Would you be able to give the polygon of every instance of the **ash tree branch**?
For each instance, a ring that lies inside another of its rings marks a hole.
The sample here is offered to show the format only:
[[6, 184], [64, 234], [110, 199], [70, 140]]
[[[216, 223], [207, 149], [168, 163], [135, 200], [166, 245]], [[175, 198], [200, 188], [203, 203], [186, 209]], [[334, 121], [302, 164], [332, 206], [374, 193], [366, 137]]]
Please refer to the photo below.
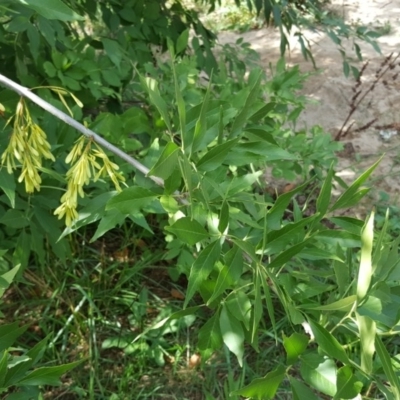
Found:
[[[115, 146], [93, 131], [87, 128], [83, 125], [47, 102], [35, 94], [29, 89], [18, 84], [3, 75], [0, 74], [0, 84], [9, 89], [30, 100], [40, 107], [54, 116], [72, 127], [104, 148], [108, 150], [125, 161], [144, 174], [147, 175], [150, 170], [134, 158]], [[161, 178], [153, 176], [149, 176], [156, 184], [163, 186], [165, 182]]]

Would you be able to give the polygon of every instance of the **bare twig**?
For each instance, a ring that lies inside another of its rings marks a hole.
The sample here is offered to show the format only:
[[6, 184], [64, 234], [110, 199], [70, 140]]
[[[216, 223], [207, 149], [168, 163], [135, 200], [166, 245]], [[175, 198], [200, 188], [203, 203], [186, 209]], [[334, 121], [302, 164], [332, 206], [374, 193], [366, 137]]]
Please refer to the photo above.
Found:
[[[344, 122], [335, 137], [335, 140], [338, 141], [349, 133], [353, 123], [346, 127], [350, 119], [368, 94], [372, 93], [378, 83], [382, 80], [384, 85], [383, 78], [388, 71], [393, 70], [400, 55], [399, 53], [394, 57], [394, 53], [390, 53], [382, 62], [378, 69], [376, 70], [374, 78], [371, 84], [363, 92], [361, 78], [369, 63], [367, 61], [361, 69], [356, 83], [353, 88], [354, 93], [351, 99], [349, 112]], [[377, 120], [375, 119], [369, 124], [367, 124], [355, 131], [364, 130], [373, 124]], [[392, 78], [394, 81], [397, 77], [396, 73]]]
[[[22, 96], [30, 100], [46, 111], [58, 118], [98, 144], [116, 155], [131, 165], [136, 169], [146, 175], [151, 171], [145, 166], [135, 159], [117, 147], [110, 143], [102, 137], [93, 131], [89, 129], [66, 114], [50, 104], [35, 94], [27, 88], [20, 85], [0, 74], [0, 84], [8, 88]], [[165, 182], [161, 178], [153, 176], [149, 176], [156, 184], [163, 186]]]

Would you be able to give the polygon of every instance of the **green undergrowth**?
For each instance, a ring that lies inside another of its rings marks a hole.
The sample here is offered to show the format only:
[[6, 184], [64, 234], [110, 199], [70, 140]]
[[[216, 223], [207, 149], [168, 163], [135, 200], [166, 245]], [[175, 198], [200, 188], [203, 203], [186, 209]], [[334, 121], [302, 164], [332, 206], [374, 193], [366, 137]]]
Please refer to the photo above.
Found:
[[[353, 216], [370, 191], [368, 181], [381, 160], [375, 161], [352, 182], [346, 183], [336, 175], [337, 153], [343, 147], [319, 126], [301, 129], [297, 121], [308, 100], [298, 94], [307, 77], [280, 59], [268, 76], [254, 65], [256, 54], [243, 40], [212, 53], [213, 35], [179, 2], [135, 2], [135, 13], [124, 1], [86, 2], [47, 0], [51, 9], [29, 2], [0, 11], [6, 22], [0, 40], [7, 50], [1, 56], [11, 76], [58, 108], [63, 109], [124, 152], [122, 160], [101, 146], [93, 131], [87, 140], [50, 114], [9, 90], [0, 91], [2, 122], [0, 185], [0, 282], [3, 318], [0, 328], [0, 391], [10, 400], [27, 398], [111, 400], [144, 398], [179, 399], [355, 399], [400, 399], [396, 337], [399, 330], [400, 278], [397, 236], [393, 236], [389, 215], [369, 204], [365, 219]], [[264, 18], [280, 27], [282, 55], [287, 45], [284, 29], [290, 30], [303, 14], [292, 1], [287, 4], [264, 1]], [[170, 53], [164, 62], [154, 58], [152, 45]], [[339, 36], [350, 33], [342, 23], [340, 33], [329, 32], [340, 47]], [[361, 30], [356, 36], [372, 42], [372, 36]], [[312, 56], [304, 41], [301, 46], [304, 56]], [[80, 13], [93, 22], [87, 27]], [[262, 3], [249, 1], [260, 11]], [[198, 35], [189, 37], [191, 26]]]

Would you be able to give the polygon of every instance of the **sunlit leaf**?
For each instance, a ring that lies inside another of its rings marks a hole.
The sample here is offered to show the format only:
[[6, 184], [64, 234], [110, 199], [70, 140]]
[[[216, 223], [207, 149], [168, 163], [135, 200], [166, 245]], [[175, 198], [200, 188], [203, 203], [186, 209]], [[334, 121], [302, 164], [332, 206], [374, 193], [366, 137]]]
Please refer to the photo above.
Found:
[[310, 354], [304, 355], [301, 356], [300, 372], [303, 379], [313, 388], [320, 391], [325, 394], [333, 397], [336, 392], [336, 366], [334, 361], [314, 353]]
[[284, 336], [283, 340], [283, 344], [286, 351], [287, 359], [287, 364], [290, 365], [294, 364], [297, 361], [299, 356], [304, 352], [308, 345], [309, 339], [306, 335], [300, 334], [295, 332], [289, 337]]
[[223, 340], [224, 343], [232, 353], [236, 355], [239, 365], [242, 366], [244, 350], [244, 334], [242, 326], [240, 322], [235, 318], [231, 315], [225, 306], [223, 306], [221, 312], [219, 322]]
[[338, 370], [337, 375], [337, 391], [333, 399], [353, 399], [357, 397], [361, 390], [363, 386], [362, 382], [358, 381], [356, 377], [353, 374], [352, 370], [350, 366], [344, 366]]
[[357, 296], [358, 302], [362, 301], [367, 294], [370, 286], [372, 275], [372, 248], [374, 233], [373, 234], [374, 224], [374, 213], [372, 212], [369, 217], [362, 231], [361, 238], [361, 254], [360, 265], [358, 274], [357, 289]]
[[276, 369], [268, 373], [265, 377], [261, 378], [257, 378], [253, 380], [250, 384], [241, 389], [234, 391], [234, 394], [250, 398], [253, 398], [261, 400], [274, 399], [278, 388], [283, 380], [285, 376], [285, 368], [282, 366], [278, 366]]

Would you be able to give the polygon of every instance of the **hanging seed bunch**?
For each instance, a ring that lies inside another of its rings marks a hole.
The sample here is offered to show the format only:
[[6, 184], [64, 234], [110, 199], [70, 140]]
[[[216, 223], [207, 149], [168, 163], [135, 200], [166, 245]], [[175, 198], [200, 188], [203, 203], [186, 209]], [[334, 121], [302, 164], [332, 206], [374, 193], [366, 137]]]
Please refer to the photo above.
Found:
[[78, 217], [77, 207], [78, 203], [78, 195], [84, 197], [83, 187], [89, 184], [91, 180], [96, 181], [101, 177], [108, 176], [113, 182], [117, 191], [121, 191], [120, 182], [124, 182], [124, 178], [118, 171], [118, 165], [110, 161], [108, 157], [100, 147], [90, 139], [89, 140], [84, 137], [80, 137], [75, 143], [72, 149], [65, 160], [67, 164], [72, 164], [66, 175], [67, 181], [67, 190], [61, 198], [61, 205], [56, 209], [54, 213], [60, 219], [65, 217], [66, 226], [70, 226]]
[[13, 130], [7, 147], [1, 157], [1, 161], [2, 165], [6, 165], [7, 171], [11, 174], [16, 169], [21, 166], [21, 173], [18, 180], [20, 182], [24, 181], [26, 193], [32, 193], [36, 190], [40, 191], [41, 179], [39, 172], [42, 166], [43, 159], [56, 160], [50, 151], [51, 147], [43, 130], [37, 124], [33, 122], [28, 109], [23, 99], [20, 99], [14, 116], [7, 121], [8, 125], [14, 118]]

